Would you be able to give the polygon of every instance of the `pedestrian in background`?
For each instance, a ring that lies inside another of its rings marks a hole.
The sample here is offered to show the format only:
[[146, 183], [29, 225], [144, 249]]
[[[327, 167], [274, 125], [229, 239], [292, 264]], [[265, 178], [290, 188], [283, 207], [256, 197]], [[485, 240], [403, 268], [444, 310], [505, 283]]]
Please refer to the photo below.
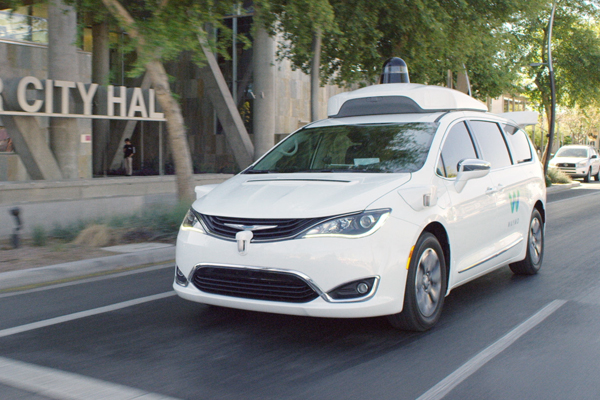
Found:
[[133, 147], [129, 138], [125, 138], [125, 144], [123, 148], [124, 156], [125, 171], [127, 176], [131, 176], [133, 171], [132, 164], [133, 156], [135, 153], [135, 147]]

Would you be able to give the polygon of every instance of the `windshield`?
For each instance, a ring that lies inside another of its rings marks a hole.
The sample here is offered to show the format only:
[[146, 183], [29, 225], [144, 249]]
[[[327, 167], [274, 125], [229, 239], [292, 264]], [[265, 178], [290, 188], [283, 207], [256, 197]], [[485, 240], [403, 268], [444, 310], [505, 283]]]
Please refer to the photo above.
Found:
[[302, 129], [289, 137], [272, 150], [252, 168], [245, 171], [245, 173], [270, 173], [313, 172], [413, 172], [419, 170], [425, 162], [437, 125], [433, 123], [396, 123], [392, 124], [350, 125], [319, 127]]
[[562, 148], [557, 152], [556, 157], [567, 157], [582, 158], [586, 158], [588, 157], [587, 153], [587, 149], [583, 148]]

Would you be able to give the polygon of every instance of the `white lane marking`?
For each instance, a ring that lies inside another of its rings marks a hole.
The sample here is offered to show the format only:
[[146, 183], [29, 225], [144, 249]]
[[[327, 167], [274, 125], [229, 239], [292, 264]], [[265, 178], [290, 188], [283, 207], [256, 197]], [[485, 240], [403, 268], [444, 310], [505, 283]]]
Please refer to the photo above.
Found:
[[145, 303], [170, 297], [175, 295], [175, 291], [172, 291], [163, 293], [126, 301], [110, 305], [88, 310], [53, 318], [6, 329], [0, 330], [0, 337], [4, 337], [41, 328], [91, 316], [109, 312]]
[[40, 366], [0, 357], [0, 383], [9, 386], [54, 399], [61, 400], [102, 400], [107, 399], [130, 400], [177, 400], [177, 399], [93, 378]]
[[484, 365], [511, 345], [522, 336], [539, 324], [567, 302], [564, 300], [554, 300], [528, 319], [509, 332], [504, 336], [468, 361], [418, 398], [417, 400], [438, 400], [444, 397], [458, 385], [478, 370]]
[[173, 262], [169, 262], [169, 263], [127, 271], [115, 273], [109, 273], [105, 275], [89, 278], [77, 279], [73, 281], [45, 286], [31, 289], [0, 294], [0, 299], [3, 298], [32, 293], [48, 290], [76, 285], [109, 279], [122, 277], [146, 272], [150, 272], [161, 269], [172, 268], [175, 266]]

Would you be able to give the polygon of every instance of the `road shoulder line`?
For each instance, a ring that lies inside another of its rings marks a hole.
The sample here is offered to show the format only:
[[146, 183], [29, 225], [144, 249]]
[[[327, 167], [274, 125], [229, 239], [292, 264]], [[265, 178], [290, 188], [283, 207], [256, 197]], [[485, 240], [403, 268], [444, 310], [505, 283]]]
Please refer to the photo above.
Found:
[[417, 398], [417, 400], [440, 400], [462, 382], [478, 370], [489, 361], [502, 352], [521, 337], [539, 324], [565, 304], [566, 300], [554, 300], [494, 343], [479, 353], [422, 395]]
[[6, 358], [0, 356], [0, 383], [57, 400], [92, 400], [109, 399], [132, 400], [177, 400], [177, 399], [109, 382], [72, 373], [26, 363]]
[[6, 329], [0, 330], [0, 338], [45, 327], [100, 314], [118, 310], [129, 307], [145, 303], [170, 297], [175, 296], [175, 292], [173, 291], [158, 294], [135, 299], [109, 305], [84, 311], [74, 313], [62, 316], [40, 321]]

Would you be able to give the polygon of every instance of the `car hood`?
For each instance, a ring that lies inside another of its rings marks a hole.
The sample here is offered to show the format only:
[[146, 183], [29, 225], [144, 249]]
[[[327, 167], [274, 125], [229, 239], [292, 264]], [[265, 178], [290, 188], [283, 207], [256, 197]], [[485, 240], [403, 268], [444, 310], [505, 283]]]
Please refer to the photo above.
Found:
[[584, 157], [555, 157], [550, 160], [551, 163], [576, 163], [588, 160]]
[[342, 214], [363, 210], [374, 201], [410, 180], [412, 174], [320, 173], [310, 173], [306, 174], [270, 174], [262, 175], [240, 174], [221, 184], [193, 204], [194, 209], [203, 214], [244, 218], [310, 218]]

